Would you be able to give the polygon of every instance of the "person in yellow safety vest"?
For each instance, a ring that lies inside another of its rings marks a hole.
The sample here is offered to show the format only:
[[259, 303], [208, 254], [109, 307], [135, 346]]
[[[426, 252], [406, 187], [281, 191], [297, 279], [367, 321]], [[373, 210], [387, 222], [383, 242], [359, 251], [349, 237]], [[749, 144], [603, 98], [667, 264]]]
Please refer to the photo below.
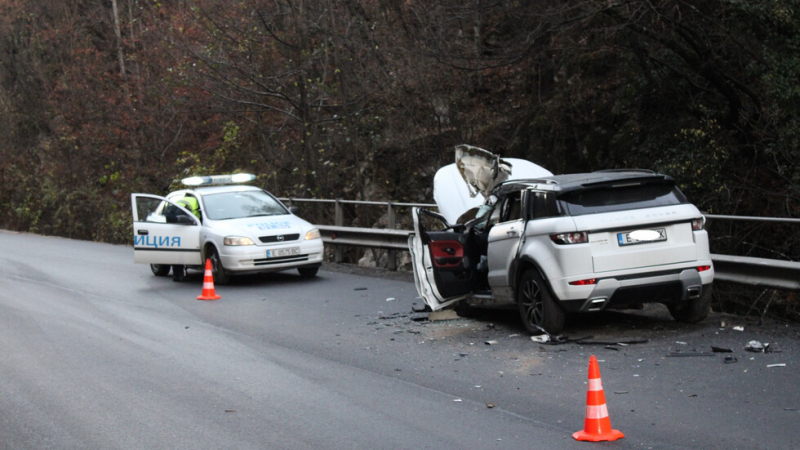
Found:
[[[197, 198], [188, 195], [175, 202], [176, 204], [192, 212], [198, 219], [202, 221], [199, 205]], [[184, 265], [172, 265], [173, 281], [182, 281], [186, 275], [186, 269]]]
[[190, 196], [186, 196], [175, 203], [181, 206], [193, 213], [198, 219], [202, 219], [201, 218], [200, 210], [198, 200], [194, 197]]

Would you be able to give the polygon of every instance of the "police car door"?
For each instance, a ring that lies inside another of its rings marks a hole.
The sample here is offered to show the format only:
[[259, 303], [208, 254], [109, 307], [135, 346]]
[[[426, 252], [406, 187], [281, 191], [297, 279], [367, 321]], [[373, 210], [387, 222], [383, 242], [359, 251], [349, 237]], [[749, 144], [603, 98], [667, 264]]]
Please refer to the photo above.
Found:
[[146, 194], [131, 194], [133, 221], [133, 233], [134, 263], [140, 263], [174, 265], [202, 265], [202, 258], [199, 240], [201, 227], [197, 218], [187, 210], [162, 197]]

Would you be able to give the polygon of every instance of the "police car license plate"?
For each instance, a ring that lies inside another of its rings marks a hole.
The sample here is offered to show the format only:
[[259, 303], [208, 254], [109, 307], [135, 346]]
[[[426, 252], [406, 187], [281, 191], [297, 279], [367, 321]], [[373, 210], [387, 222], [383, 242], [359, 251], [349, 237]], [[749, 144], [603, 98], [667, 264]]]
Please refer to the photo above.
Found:
[[650, 229], [638, 230], [631, 232], [617, 234], [618, 242], [619, 246], [642, 244], [665, 241], [667, 240], [666, 228], [660, 228], [658, 229]]
[[292, 247], [290, 248], [286, 248], [271, 250], [267, 250], [266, 255], [267, 258], [272, 258], [290, 256], [296, 255], [300, 254], [300, 247]]

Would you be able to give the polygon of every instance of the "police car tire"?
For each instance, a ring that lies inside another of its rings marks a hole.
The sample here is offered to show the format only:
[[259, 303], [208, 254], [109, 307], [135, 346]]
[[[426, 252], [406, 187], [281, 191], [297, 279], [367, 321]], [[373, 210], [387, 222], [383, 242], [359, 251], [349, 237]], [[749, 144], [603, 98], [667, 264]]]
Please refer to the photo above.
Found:
[[230, 281], [230, 275], [226, 271], [223, 266], [220, 258], [216, 249], [212, 247], [209, 252], [208, 258], [211, 260], [212, 264], [213, 278], [215, 284], [224, 285], [228, 284]]
[[307, 278], [311, 278], [316, 276], [318, 272], [319, 268], [317, 267], [299, 267], [298, 271], [302, 277]]
[[170, 265], [154, 264], [150, 264], [151, 271], [152, 271], [155, 276], [168, 276], [169, 272], [170, 272], [171, 266]]

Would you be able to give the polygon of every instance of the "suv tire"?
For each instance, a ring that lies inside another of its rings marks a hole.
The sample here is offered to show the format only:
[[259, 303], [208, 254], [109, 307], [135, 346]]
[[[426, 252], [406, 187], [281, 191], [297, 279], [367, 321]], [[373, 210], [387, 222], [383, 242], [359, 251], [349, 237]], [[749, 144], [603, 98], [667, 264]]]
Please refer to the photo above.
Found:
[[711, 284], [703, 288], [702, 294], [697, 298], [676, 303], [666, 304], [670, 313], [676, 321], [684, 323], [695, 323], [704, 320], [710, 312], [711, 306], [712, 293], [713, 289]]
[[517, 286], [517, 304], [521, 320], [527, 331], [535, 336], [544, 333], [557, 334], [562, 331], [565, 321], [565, 312], [551, 295], [548, 287], [536, 269], [528, 269], [522, 275]]

